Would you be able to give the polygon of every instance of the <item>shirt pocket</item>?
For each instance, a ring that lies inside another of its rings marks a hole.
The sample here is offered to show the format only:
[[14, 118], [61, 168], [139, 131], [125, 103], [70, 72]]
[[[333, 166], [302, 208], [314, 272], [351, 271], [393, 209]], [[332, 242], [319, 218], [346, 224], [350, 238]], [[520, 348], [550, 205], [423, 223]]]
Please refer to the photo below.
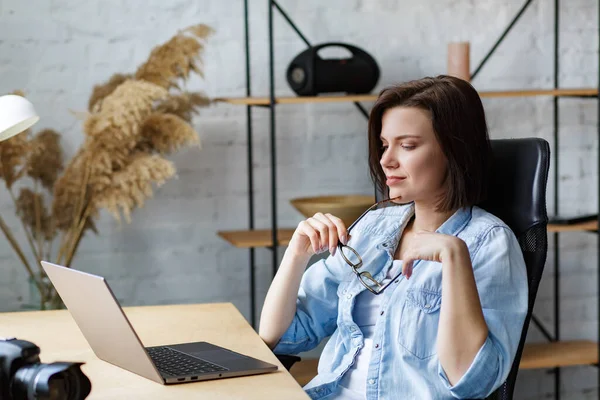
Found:
[[439, 321], [441, 302], [441, 293], [417, 288], [413, 288], [408, 290], [403, 306], [400, 318], [400, 327], [398, 339], [400, 345], [417, 358], [422, 359], [428, 358], [436, 354], [436, 344]]

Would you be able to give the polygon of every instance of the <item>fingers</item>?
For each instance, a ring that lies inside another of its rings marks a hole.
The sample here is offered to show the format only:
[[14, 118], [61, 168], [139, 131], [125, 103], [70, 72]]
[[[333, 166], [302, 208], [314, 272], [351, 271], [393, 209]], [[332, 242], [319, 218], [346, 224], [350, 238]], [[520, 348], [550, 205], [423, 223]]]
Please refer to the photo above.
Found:
[[334, 224], [320, 213], [316, 213], [313, 217], [309, 219], [309, 223], [318, 228], [320, 233], [321, 244], [321, 248], [324, 252], [327, 248], [333, 256], [335, 251], [335, 246], [330, 245], [333, 241], [332, 236], [336, 236], [335, 228]]
[[298, 230], [310, 239], [310, 246], [315, 254], [319, 254], [329, 249], [331, 255], [335, 255], [338, 243], [347, 244], [349, 237], [345, 225], [341, 219], [330, 214], [317, 213], [312, 217], [300, 222], [298, 226]]
[[412, 275], [413, 269], [413, 265], [416, 257], [406, 254], [403, 261], [402, 268], [402, 274], [406, 277], [407, 281]]
[[311, 245], [313, 251], [315, 255], [321, 252], [321, 247], [319, 234], [317, 230], [313, 226], [309, 224], [308, 219], [300, 222], [298, 226], [298, 230], [303, 234], [309, 238]]
[[328, 213], [324, 215], [329, 218], [334, 224], [337, 230], [337, 235], [338, 233], [339, 240], [342, 244], [347, 245], [347, 244], [349, 237], [347, 230], [343, 221], [339, 218]]
[[337, 242], [337, 230], [335, 224], [331, 220], [321, 213], [317, 213], [310, 219], [315, 221], [321, 228], [321, 238], [322, 244], [324, 248], [328, 248], [332, 256], [333, 254], [334, 256]]
[[319, 221], [327, 227], [328, 233], [328, 245], [331, 255], [335, 255], [338, 243], [341, 242], [346, 245], [347, 239], [347, 234], [345, 226], [343, 222], [338, 218], [328, 213], [327, 214], [317, 213], [313, 218]]
[[317, 253], [321, 253], [327, 250], [329, 246], [328, 247], [329, 239], [329, 227], [324, 223], [317, 219], [313, 217], [308, 219], [307, 218], [307, 223], [315, 230], [317, 231], [318, 237], [317, 249], [318, 249]]

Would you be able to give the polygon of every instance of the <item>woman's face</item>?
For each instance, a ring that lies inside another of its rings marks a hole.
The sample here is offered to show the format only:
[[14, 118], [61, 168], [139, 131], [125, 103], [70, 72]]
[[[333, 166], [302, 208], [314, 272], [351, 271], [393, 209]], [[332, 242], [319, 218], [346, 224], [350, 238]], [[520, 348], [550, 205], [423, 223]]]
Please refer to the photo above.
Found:
[[386, 184], [389, 188], [391, 199], [400, 196], [397, 202], [402, 203], [413, 202], [430, 203], [434, 204], [444, 193], [443, 183], [445, 178], [447, 162], [435, 135], [428, 111], [412, 107], [394, 107], [383, 113], [381, 137], [383, 148], [383, 152], [380, 162], [386, 177]]

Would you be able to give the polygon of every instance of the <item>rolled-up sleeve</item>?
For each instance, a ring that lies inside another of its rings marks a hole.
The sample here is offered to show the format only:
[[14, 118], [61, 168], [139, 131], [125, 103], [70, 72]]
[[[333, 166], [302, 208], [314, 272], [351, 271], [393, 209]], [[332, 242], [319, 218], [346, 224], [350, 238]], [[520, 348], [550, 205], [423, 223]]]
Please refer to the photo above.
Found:
[[455, 398], [463, 399], [470, 398], [485, 398], [496, 389], [495, 385], [500, 367], [501, 362], [498, 356], [499, 354], [489, 335], [477, 354], [468, 370], [454, 386], [451, 385], [441, 365], [438, 362], [438, 373], [447, 388]]
[[329, 336], [335, 331], [337, 324], [338, 305], [337, 288], [340, 283], [335, 271], [339, 269], [340, 258], [337, 252], [335, 257], [330, 256], [325, 260], [320, 260], [311, 265], [304, 274], [301, 281], [296, 304], [297, 309], [292, 322], [273, 350], [277, 354], [295, 354], [313, 349], [324, 339]]
[[485, 398], [498, 388], [508, 377], [517, 351], [528, 306], [528, 292], [527, 273], [522, 251], [512, 231], [505, 227], [498, 226], [490, 229], [483, 239], [481, 245], [472, 257], [472, 263], [477, 287], [485, 320], [488, 327], [488, 336], [466, 372], [455, 385], [451, 385], [440, 363], [438, 361], [438, 375], [453, 397], [458, 398]]

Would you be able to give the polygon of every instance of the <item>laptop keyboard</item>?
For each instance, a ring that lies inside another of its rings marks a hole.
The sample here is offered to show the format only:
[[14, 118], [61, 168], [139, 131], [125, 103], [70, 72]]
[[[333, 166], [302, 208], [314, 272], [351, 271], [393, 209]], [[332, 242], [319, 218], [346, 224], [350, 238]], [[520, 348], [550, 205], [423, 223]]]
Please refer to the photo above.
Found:
[[174, 376], [181, 376], [222, 371], [227, 371], [228, 369], [201, 359], [189, 356], [185, 354], [167, 347], [153, 347], [146, 349], [154, 362], [158, 370], [162, 373]]

